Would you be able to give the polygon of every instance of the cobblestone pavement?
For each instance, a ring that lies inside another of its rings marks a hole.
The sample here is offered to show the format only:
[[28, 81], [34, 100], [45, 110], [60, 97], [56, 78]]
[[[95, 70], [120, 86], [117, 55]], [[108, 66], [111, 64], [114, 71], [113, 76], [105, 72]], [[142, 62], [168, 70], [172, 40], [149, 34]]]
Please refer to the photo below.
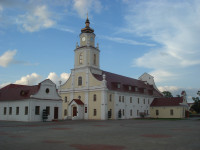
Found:
[[72, 120], [53, 122], [33, 122], [29, 123], [25, 122], [16, 122], [0, 121], [0, 150], [200, 150], [200, 120], [194, 119], [187, 119], [185, 120], [119, 120], [97, 121], [70, 121]]

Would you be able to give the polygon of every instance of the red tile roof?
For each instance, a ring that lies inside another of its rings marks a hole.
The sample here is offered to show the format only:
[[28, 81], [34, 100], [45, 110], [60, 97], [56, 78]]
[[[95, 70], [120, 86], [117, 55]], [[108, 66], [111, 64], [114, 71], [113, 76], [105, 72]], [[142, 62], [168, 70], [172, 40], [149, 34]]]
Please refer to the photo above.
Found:
[[150, 106], [152, 107], [157, 106], [179, 106], [181, 102], [182, 104], [183, 100], [183, 97], [178, 97], [166, 98], [162, 97], [164, 98], [154, 98], [154, 99]]
[[[163, 95], [156, 90], [152, 85], [147, 84], [146, 85], [144, 81], [138, 80], [133, 78], [127, 77], [120, 75], [104, 71], [102, 71], [102, 75], [94, 74], [93, 75], [97, 80], [102, 81], [103, 79], [103, 74], [105, 74], [106, 75], [107, 87], [110, 90], [112, 90], [126, 92], [130, 92], [139, 93], [145, 89], [146, 89], [146, 93], [145, 91], [144, 94], [148, 94], [153, 95], [158, 97], [162, 97]], [[134, 90], [135, 88], [136, 86], [139, 90], [138, 92]], [[121, 87], [119, 88], [117, 88], [117, 84], [120, 84]], [[129, 86], [131, 86], [132, 90], [129, 90]]]
[[74, 101], [79, 105], [84, 105], [84, 103], [79, 99], [73, 99], [69, 104], [69, 105]]
[[36, 94], [38, 91], [40, 87], [40, 83], [39, 85], [32, 86], [22, 85], [12, 84], [10, 84], [0, 89], [0, 101], [7, 101], [18, 100], [27, 99], [31, 97], [29, 96]]

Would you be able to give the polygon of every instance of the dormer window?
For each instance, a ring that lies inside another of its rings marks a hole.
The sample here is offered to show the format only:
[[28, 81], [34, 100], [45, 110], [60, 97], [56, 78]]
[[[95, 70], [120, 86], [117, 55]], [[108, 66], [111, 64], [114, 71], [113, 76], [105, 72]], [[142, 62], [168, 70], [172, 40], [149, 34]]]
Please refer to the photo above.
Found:
[[136, 93], [138, 90], [138, 88], [136, 86], [135, 89]]
[[132, 89], [131, 85], [130, 87], [129, 85], [129, 91], [133, 90]]
[[120, 88], [122, 86], [119, 84], [117, 84], [117, 88]]

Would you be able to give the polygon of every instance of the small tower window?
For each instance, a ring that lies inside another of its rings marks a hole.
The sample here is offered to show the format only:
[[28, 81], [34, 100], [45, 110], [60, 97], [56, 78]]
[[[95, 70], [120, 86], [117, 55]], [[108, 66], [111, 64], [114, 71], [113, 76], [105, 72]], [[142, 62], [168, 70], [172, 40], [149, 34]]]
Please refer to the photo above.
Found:
[[96, 94], [94, 94], [93, 97], [93, 101], [96, 101]]
[[94, 65], [96, 65], [96, 54], [94, 54]]
[[83, 55], [84, 54], [80, 53], [79, 58], [79, 64], [83, 64]]
[[78, 96], [79, 101], [81, 98], [81, 96]]
[[78, 77], [78, 86], [81, 86], [82, 84], [82, 77]]
[[65, 104], [67, 101], [67, 96], [65, 96]]

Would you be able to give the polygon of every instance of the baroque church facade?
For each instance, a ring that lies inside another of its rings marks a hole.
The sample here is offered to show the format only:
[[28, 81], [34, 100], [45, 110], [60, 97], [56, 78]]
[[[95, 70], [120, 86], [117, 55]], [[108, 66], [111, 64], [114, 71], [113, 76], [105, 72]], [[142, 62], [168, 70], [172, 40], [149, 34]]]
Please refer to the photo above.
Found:
[[74, 51], [75, 54], [74, 67], [71, 71], [69, 79], [62, 85], [60, 87], [59, 93], [63, 100], [63, 119], [71, 119], [75, 120], [80, 119], [84, 119], [107, 120], [108, 118], [113, 119], [123, 119], [138, 118], [141, 114], [149, 116], [150, 109], [150, 105], [154, 98], [162, 97], [162, 95], [157, 88], [154, 82], [153, 76], [146, 73], [139, 77], [139, 79], [135, 79], [112, 73], [105, 71], [100, 69], [100, 52], [98, 44], [95, 46], [95, 37], [94, 30], [90, 27], [90, 23], [87, 17], [85, 24], [85, 28], [81, 29], [80, 38], [80, 45], [76, 44], [76, 48]]

